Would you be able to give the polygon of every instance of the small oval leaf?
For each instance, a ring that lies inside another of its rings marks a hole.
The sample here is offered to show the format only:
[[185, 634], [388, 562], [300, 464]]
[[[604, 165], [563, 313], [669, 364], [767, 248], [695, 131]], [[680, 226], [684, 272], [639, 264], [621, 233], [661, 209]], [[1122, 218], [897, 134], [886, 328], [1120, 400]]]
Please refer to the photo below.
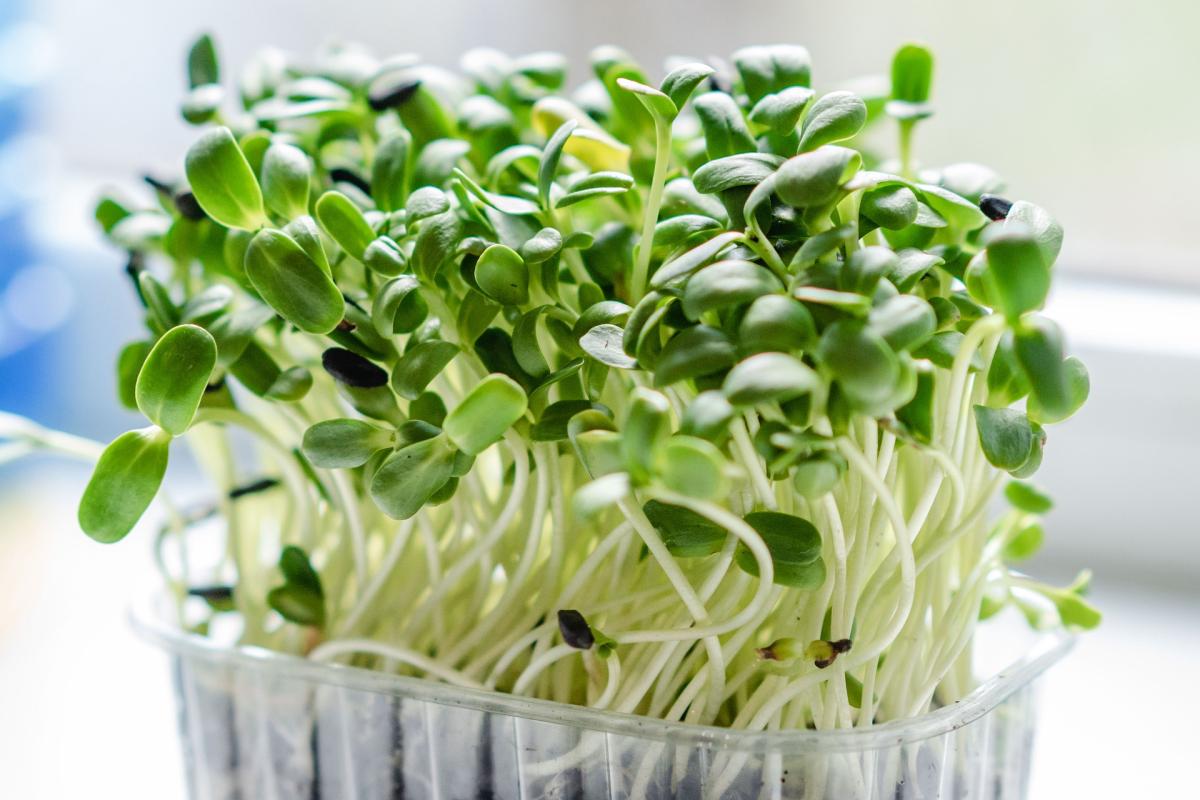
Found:
[[[821, 536], [811, 522], [800, 517], [779, 512], [759, 511], [746, 515], [745, 520], [761, 536], [771, 555], [774, 566], [774, 582], [780, 585], [804, 589], [814, 589], [823, 585], [826, 575], [825, 567], [821, 555]], [[757, 562], [750, 550], [740, 543], [735, 555], [738, 566], [744, 571], [757, 577], [759, 573]]]
[[135, 388], [136, 405], [150, 420], [173, 436], [181, 435], [190, 425], [203, 396], [217, 361], [217, 347], [214, 339], [207, 331], [195, 325], [185, 324], [173, 328], [162, 336], [151, 350], [139, 372]]
[[504, 433], [525, 414], [527, 407], [527, 396], [517, 383], [505, 375], [491, 374], [478, 383], [447, 416], [443, 427], [449, 440], [462, 451], [475, 456], [503, 437]]
[[325, 334], [334, 329], [343, 319], [345, 304], [342, 295], [330, 277], [300, 246], [296, 241], [281, 231], [266, 229], [256, 234], [246, 252], [245, 263], [246, 274], [263, 299], [282, 316], [302, 330], [310, 333]]
[[228, 227], [249, 230], [256, 230], [266, 224], [262, 193], [256, 178], [245, 156], [228, 128], [218, 127], [203, 134], [188, 150], [185, 161], [185, 171], [194, 196], [209, 217]]
[[88, 536], [101, 543], [114, 543], [125, 537], [139, 520], [159, 490], [166, 470], [171, 436], [160, 428], [151, 427], [125, 433], [115, 439], [102, 453], [82, 496], [78, 510], [78, 522]]

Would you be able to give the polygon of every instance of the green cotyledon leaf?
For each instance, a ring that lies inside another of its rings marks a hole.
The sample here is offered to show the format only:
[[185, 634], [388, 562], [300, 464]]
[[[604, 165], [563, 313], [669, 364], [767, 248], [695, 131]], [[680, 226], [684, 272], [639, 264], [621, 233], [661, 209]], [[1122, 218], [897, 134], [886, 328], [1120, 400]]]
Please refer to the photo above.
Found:
[[136, 382], [140, 370], [152, 347], [151, 342], [141, 341], [136, 341], [126, 345], [120, 352], [117, 363], [117, 381], [119, 398], [123, 406], [131, 410], [137, 410], [137, 404], [135, 392]]
[[[826, 572], [821, 555], [821, 535], [812, 523], [800, 517], [779, 512], [761, 511], [746, 515], [745, 520], [761, 536], [771, 555], [774, 566], [774, 580], [777, 584], [794, 588], [815, 589], [825, 582]], [[734, 558], [739, 567], [751, 575], [758, 576], [759, 572], [758, 563], [749, 549], [744, 544], [740, 544]]]
[[1050, 267], [1031, 229], [1021, 225], [1006, 223], [987, 243], [984, 276], [988, 293], [1012, 324], [1016, 324], [1024, 313], [1042, 308], [1050, 288]]
[[784, 353], [766, 352], [751, 356], [735, 365], [725, 378], [722, 389], [727, 400], [735, 406], [748, 406], [771, 401], [784, 401], [820, 390], [822, 383], [817, 373], [798, 359]]
[[307, 214], [310, 183], [312, 178], [312, 170], [309, 158], [302, 149], [283, 142], [275, 142], [266, 150], [262, 167], [262, 190], [266, 207], [289, 220]]
[[255, 230], [266, 224], [262, 192], [248, 161], [228, 128], [218, 127], [206, 132], [189, 148], [185, 161], [185, 171], [194, 196], [207, 215], [226, 227]]
[[737, 348], [728, 335], [719, 329], [705, 325], [697, 325], [678, 332], [666, 344], [655, 367], [654, 382], [655, 387], [666, 386], [676, 382], [711, 374], [731, 367], [737, 361]]
[[514, 381], [505, 375], [491, 374], [478, 383], [447, 416], [443, 427], [449, 440], [459, 449], [471, 455], [476, 455], [500, 439], [508, 429], [524, 415], [527, 407], [527, 398], [523, 389]]
[[350, 256], [361, 261], [368, 246], [375, 238], [375, 233], [357, 206], [345, 195], [336, 191], [328, 191], [321, 195], [315, 203], [315, 216], [322, 229]]
[[441, 372], [460, 351], [459, 347], [453, 343], [435, 339], [418, 342], [411, 346], [397, 362], [391, 375], [391, 386], [400, 396], [412, 400], [420, 396], [433, 379]]
[[365, 464], [373, 454], [390, 446], [393, 440], [393, 434], [381, 427], [361, 420], [351, 419], [333, 419], [316, 423], [305, 431], [301, 449], [314, 466], [325, 468], [352, 468]]
[[865, 406], [872, 406], [886, 398], [892, 391], [900, 377], [899, 359], [882, 334], [858, 320], [840, 320], [825, 330], [816, 351], [817, 358], [836, 379], [849, 398]]
[[525, 304], [529, 298], [529, 271], [524, 261], [517, 252], [501, 244], [496, 244], [488, 247], [480, 256], [475, 266], [475, 278], [481, 290], [489, 297], [499, 303], [512, 306]]
[[857, 151], [833, 145], [826, 145], [794, 157], [785, 162], [775, 174], [775, 189], [783, 201], [797, 208], [805, 208], [824, 205], [834, 199], [839, 189], [861, 166], [861, 157]]
[[537, 178], [539, 203], [543, 209], [550, 209], [550, 192], [563, 152], [564, 147], [568, 139], [579, 124], [577, 120], [567, 118], [550, 137], [540, 157]]
[[665, 76], [658, 89], [669, 98], [676, 109], [682, 109], [697, 87], [707, 78], [716, 72], [713, 68], [701, 63], [693, 62], [681, 65]]
[[245, 266], [247, 277], [265, 301], [284, 318], [306, 332], [322, 334], [330, 332], [342, 321], [345, 307], [343, 296], [328, 274], [304, 251], [296, 241], [282, 231], [266, 229], [256, 234], [246, 251]]
[[657, 500], [650, 500], [644, 504], [642, 511], [658, 532], [669, 551], [677, 557], [702, 557], [714, 554], [721, 550], [729, 534], [725, 529], [690, 509], [661, 502]]
[[153, 422], [173, 436], [181, 435], [190, 425], [202, 398], [217, 361], [217, 344], [210, 333], [196, 325], [184, 324], [167, 331], [152, 348], [142, 365], [135, 386], [135, 397], [138, 408]]
[[114, 543], [124, 538], [143, 515], [160, 488], [167, 466], [171, 435], [156, 425], [144, 429], [129, 431], [116, 438], [102, 453], [81, 498], [78, 510], [78, 521], [84, 532], [93, 539], [102, 543]]
[[213, 39], [210, 34], [206, 33], [199, 36], [193, 43], [189, 51], [187, 60], [189, 84], [191, 88], [220, 83], [219, 61]]
[[998, 409], [975, 405], [974, 411], [980, 442], [984, 453], [990, 463], [997, 467], [1010, 471], [1018, 470], [1028, 461], [1034, 446], [1034, 433], [1029, 421], [1025, 414], [1015, 409]]
[[408, 444], [396, 450], [387, 457], [375, 472], [370, 482], [370, 492], [374, 501], [385, 514], [396, 519], [407, 519], [415, 515], [436, 492], [453, 477], [456, 450], [443, 436], [435, 436]]
[[288, 583], [270, 590], [267, 596], [268, 605], [287, 620], [297, 624], [321, 628], [325, 622], [324, 600], [320, 595], [303, 587]]
[[752, 103], [756, 103], [765, 95], [779, 92], [791, 86], [809, 87], [811, 79], [811, 58], [807, 49], [797, 45], [757, 45], [741, 48], [733, 54], [733, 60], [745, 91]]
[[[1062, 419], [1069, 415], [1081, 400], [1079, 389], [1074, 389], [1064, 355], [1064, 347], [1061, 332], [1057, 325], [1048, 319], [1035, 315], [1027, 315], [1014, 329], [1014, 350], [1016, 358], [1029, 381], [1031, 392], [1040, 414], [1049, 419]], [[1086, 388], [1082, 395], [1086, 398]]]
[[658, 478], [666, 487], [682, 494], [704, 500], [717, 499], [727, 495], [729, 483], [726, 477], [725, 460], [718, 448], [705, 439], [683, 435], [676, 435], [667, 439], [663, 446], [660, 458], [656, 468]]
[[931, 90], [933, 67], [933, 57], [928, 48], [918, 44], [906, 44], [898, 50], [893, 59], [891, 74], [893, 99], [916, 104], [928, 102]]
[[318, 574], [304, 550], [294, 545], [288, 545], [282, 549], [279, 561], [279, 569], [287, 582], [302, 587], [319, 595], [323, 595], [323, 588]]
[[803, 153], [823, 145], [852, 138], [866, 125], [867, 109], [863, 100], [851, 92], [845, 91], [835, 91], [823, 96], [812, 105], [805, 118], [800, 139], [799, 148]]

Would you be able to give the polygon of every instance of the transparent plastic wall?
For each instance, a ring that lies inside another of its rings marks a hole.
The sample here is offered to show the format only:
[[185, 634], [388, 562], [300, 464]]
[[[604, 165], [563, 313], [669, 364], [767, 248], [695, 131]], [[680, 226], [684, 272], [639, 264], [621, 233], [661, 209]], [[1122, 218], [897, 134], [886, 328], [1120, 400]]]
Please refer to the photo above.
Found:
[[866, 730], [750, 733], [670, 723], [304, 661], [259, 650], [222, 648], [139, 616], [139, 631], [168, 651], [174, 675], [189, 795], [193, 800], [493, 800], [657, 798], [792, 798], [810, 800], [924, 800], [935, 798], [1013, 800], [1026, 797], [1034, 740], [1036, 678], [1070, 648], [1069, 638], [1050, 638], [960, 702], [913, 720], [887, 723]]

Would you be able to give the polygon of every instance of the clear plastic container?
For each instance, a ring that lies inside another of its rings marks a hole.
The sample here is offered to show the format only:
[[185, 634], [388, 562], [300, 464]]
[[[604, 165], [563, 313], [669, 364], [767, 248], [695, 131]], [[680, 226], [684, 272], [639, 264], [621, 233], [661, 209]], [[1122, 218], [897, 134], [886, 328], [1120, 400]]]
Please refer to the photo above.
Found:
[[1026, 797], [1034, 740], [1036, 679], [1070, 649], [1068, 636], [1042, 637], [1026, 656], [981, 685], [964, 700], [915, 719], [885, 723], [863, 730], [750, 733], [675, 723], [481, 691], [347, 667], [325, 665], [256, 648], [230, 648], [178, 631], [147, 607], [133, 612], [136, 630], [168, 653], [174, 674], [189, 796], [194, 800], [492, 800], [658, 798], [802, 798], [806, 800], [929, 800], [933, 798], [1012, 800]]

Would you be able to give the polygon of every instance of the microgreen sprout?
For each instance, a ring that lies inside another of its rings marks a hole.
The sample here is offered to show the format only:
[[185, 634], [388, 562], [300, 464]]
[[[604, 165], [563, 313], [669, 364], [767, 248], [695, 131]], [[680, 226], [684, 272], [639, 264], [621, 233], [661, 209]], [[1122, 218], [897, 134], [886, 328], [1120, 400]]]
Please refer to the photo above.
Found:
[[[811, 85], [808, 52], [795, 46], [745, 48], [719, 69], [689, 62], [656, 82], [622, 50], [597, 49], [591, 79], [571, 90], [561, 58], [510, 59], [491, 50], [468, 53], [458, 75], [404, 56], [380, 60], [349, 46], [283, 64], [278, 53], [250, 62], [230, 103], [211, 39], [192, 47], [184, 118], [201, 128], [175, 179], [146, 204], [107, 196], [95, 212], [110, 240], [127, 251], [147, 330], [118, 359], [119, 395], [151, 424], [120, 436], [101, 454], [78, 511], [83, 531], [103, 543], [124, 538], [159, 492], [169, 456], [186, 443], [210, 474], [228, 539], [222, 557], [202, 558], [198, 520], [170, 512], [159, 538], [159, 557], [186, 624], [204, 631], [215, 614], [240, 621], [240, 642], [454, 682], [672, 719], [749, 729], [866, 726], [955, 701], [972, 688], [971, 647], [977, 620], [1013, 604], [1035, 623], [1091, 628], [1100, 618], [1082, 597], [1087, 581], [1056, 589], [1012, 569], [1040, 546], [1049, 498], [1032, 483], [1053, 427], [1087, 399], [1088, 374], [1042, 311], [1063, 233], [1047, 212], [1024, 200], [1002, 200], [1003, 182], [978, 164], [932, 167], [916, 160], [915, 131], [931, 114], [933, 59], [926, 47], [905, 44], [891, 63], [891, 91], [872, 96]], [[2, 419], [9, 457], [43, 446], [93, 456], [92, 449], [16, 420]], [[897, 140], [890, 158], [870, 132], [891, 127]], [[1011, 509], [988, 521], [1001, 490]]]

